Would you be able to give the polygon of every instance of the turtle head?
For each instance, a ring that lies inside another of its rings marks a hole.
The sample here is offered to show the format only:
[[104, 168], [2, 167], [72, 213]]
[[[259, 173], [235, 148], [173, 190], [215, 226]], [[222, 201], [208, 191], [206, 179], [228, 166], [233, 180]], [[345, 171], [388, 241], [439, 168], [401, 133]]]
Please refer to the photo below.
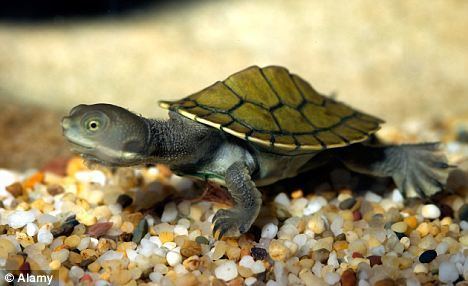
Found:
[[100, 104], [86, 105], [82, 104], [72, 108], [68, 116], [62, 119], [63, 134], [72, 145], [72, 150], [80, 154], [86, 160], [112, 166], [126, 166], [144, 163], [147, 157], [149, 141], [149, 126], [146, 119], [123, 108], [114, 105], [106, 104]]

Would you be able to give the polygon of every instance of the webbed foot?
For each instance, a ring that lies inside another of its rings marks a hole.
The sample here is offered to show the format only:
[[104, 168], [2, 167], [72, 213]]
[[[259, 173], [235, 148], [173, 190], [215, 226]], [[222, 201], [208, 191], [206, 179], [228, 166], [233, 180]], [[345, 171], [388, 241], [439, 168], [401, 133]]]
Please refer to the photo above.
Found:
[[405, 145], [401, 145], [401, 155], [404, 160], [404, 167], [396, 170], [393, 176], [398, 188], [408, 197], [427, 197], [444, 190], [451, 167], [447, 162], [445, 155], [442, 152], [438, 143], [423, 143], [425, 144]]
[[222, 209], [218, 210], [213, 218], [212, 222], [214, 223], [213, 232], [213, 236], [216, 237], [216, 233], [218, 232], [217, 238], [220, 239], [225, 235], [230, 236], [238, 236], [248, 231], [250, 228], [255, 218], [256, 217], [249, 216], [248, 213], [242, 211], [236, 208], [230, 209]]

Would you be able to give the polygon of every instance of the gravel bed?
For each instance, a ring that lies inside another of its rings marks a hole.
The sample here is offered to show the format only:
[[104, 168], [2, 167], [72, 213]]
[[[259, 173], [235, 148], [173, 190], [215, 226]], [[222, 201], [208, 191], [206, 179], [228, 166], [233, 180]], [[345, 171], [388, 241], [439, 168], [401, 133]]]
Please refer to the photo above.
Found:
[[[174, 175], [164, 166], [110, 170], [103, 168], [88, 169], [79, 158], [73, 158], [61, 164], [52, 165], [43, 170], [20, 173], [0, 168], [0, 269], [20, 269], [24, 272], [42, 272], [59, 271], [60, 285], [326, 285], [432, 285], [436, 284], [463, 285], [468, 276], [468, 211], [467, 186], [456, 182], [451, 183], [458, 188], [455, 193], [442, 195], [434, 201], [405, 200], [398, 190], [390, 190], [381, 195], [371, 189], [358, 191], [345, 188], [323, 192], [299, 189], [292, 192], [280, 192], [269, 196], [255, 225], [248, 233], [238, 238], [224, 238], [220, 241], [213, 239], [211, 219], [217, 210], [228, 205], [229, 201], [210, 202], [199, 198], [184, 199], [195, 187], [191, 181]], [[465, 162], [468, 157], [467, 146], [454, 141], [446, 145], [452, 162]], [[467, 181], [466, 173], [460, 172], [452, 180]]]

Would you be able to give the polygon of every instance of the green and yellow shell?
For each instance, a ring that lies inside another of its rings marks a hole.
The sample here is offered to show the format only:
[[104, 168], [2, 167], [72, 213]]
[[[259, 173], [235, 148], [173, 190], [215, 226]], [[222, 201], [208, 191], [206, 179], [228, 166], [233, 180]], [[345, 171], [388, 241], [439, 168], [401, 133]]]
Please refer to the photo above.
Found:
[[363, 141], [380, 128], [382, 120], [364, 113], [357, 111], [342, 103], [320, 94], [313, 89], [311, 85], [297, 75], [292, 74], [285, 68], [277, 66], [270, 66], [262, 68], [253, 66], [229, 76], [225, 81], [220, 81], [196, 93], [177, 101], [161, 101], [160, 106], [178, 113], [193, 120], [222, 130], [235, 136], [277, 151], [313, 151], [346, 146], [350, 144]]

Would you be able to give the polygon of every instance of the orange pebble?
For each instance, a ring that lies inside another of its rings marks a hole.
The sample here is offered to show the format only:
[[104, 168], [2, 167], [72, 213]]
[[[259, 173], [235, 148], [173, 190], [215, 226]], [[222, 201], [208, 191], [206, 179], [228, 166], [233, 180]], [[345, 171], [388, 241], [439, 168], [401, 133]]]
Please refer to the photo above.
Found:
[[23, 184], [24, 188], [32, 188], [38, 183], [42, 183], [44, 179], [44, 173], [42, 172], [37, 172], [25, 180]]
[[300, 189], [293, 191], [291, 195], [291, 196], [293, 199], [297, 199], [303, 197], [303, 191]]
[[413, 229], [417, 227], [417, 220], [415, 216], [411, 216], [404, 218], [404, 222], [406, 222], [406, 223], [409, 227]]

